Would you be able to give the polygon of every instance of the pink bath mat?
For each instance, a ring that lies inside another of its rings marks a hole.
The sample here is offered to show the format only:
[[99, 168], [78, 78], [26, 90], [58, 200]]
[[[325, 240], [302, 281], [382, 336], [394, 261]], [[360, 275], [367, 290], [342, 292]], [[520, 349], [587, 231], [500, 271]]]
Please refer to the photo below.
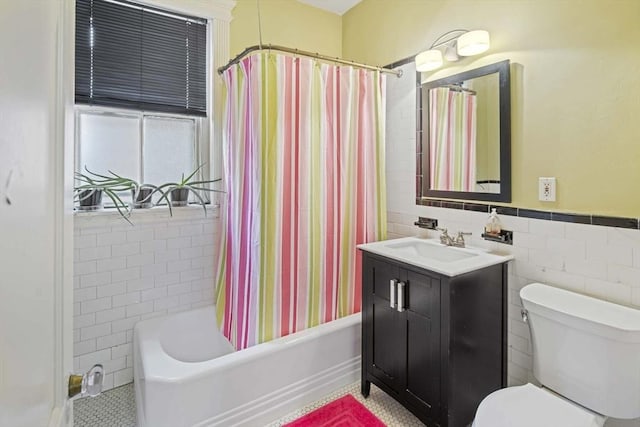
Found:
[[283, 426], [284, 427], [385, 427], [385, 425], [373, 414], [350, 394], [348, 394], [343, 397], [333, 401], [301, 417], [294, 421]]

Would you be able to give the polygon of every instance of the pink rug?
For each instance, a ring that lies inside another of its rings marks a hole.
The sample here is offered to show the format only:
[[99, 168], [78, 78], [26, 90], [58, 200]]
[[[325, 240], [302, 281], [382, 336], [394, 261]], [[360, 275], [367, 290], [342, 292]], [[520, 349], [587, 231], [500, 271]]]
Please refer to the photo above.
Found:
[[284, 427], [385, 427], [385, 425], [373, 414], [350, 394], [348, 394], [343, 397], [329, 403], [301, 417], [294, 421], [283, 426]]

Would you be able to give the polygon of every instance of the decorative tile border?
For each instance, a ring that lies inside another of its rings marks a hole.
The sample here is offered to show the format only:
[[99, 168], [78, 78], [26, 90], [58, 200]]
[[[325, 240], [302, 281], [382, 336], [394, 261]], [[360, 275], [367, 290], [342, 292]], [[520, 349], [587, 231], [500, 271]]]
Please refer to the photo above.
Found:
[[640, 229], [640, 223], [638, 218], [614, 217], [595, 215], [576, 214], [511, 207], [476, 203], [435, 199], [416, 199], [416, 204], [426, 206], [465, 210], [486, 213], [490, 213], [492, 208], [496, 208], [497, 214], [552, 221], [604, 226], [632, 229]]

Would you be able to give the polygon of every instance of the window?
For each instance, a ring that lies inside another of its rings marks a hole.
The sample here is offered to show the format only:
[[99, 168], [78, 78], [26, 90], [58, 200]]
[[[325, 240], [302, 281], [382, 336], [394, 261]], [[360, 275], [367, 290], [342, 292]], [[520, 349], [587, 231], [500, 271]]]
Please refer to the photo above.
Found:
[[[195, 169], [209, 154], [209, 122], [207, 116], [207, 20], [173, 13], [121, 0], [76, 0], [76, 170], [88, 169], [101, 174], [109, 171], [135, 179], [142, 183], [159, 185], [168, 182], [175, 182]], [[207, 168], [199, 176], [205, 180], [209, 173]]]

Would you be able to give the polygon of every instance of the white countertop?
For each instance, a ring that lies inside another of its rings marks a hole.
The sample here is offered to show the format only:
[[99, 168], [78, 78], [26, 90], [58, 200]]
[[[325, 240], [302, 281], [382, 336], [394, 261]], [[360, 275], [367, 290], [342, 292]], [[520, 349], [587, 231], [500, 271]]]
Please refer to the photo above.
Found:
[[[406, 238], [387, 240], [357, 245], [358, 249], [399, 261], [451, 277], [505, 262], [514, 259], [514, 255], [495, 254], [485, 249], [472, 247], [461, 248], [444, 246], [438, 239], [427, 239], [415, 237], [406, 237]], [[431, 252], [437, 255], [435, 257], [418, 253], [415, 248], [423, 248], [425, 253]], [[443, 260], [438, 258], [454, 258], [451, 260]], [[458, 257], [462, 259], [454, 259]]]

